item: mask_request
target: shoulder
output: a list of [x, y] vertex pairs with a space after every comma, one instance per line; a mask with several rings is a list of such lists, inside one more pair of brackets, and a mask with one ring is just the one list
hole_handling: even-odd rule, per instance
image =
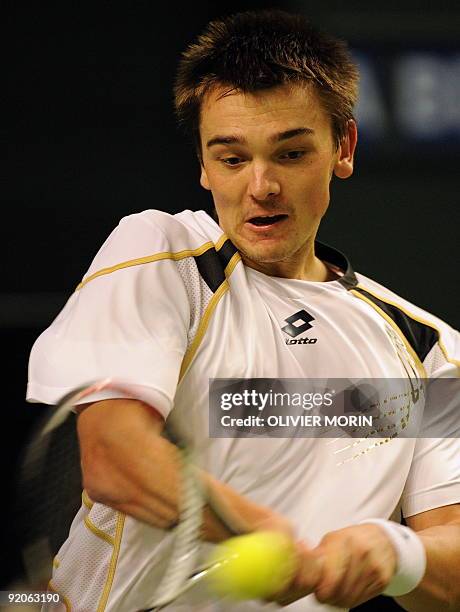
[[124, 217], [102, 246], [77, 288], [82, 289], [96, 279], [120, 279], [119, 271], [123, 271], [123, 279], [129, 276], [133, 278], [146, 277], [149, 285], [160, 280], [167, 285], [174, 279], [186, 286], [191, 301], [195, 301], [207, 291], [206, 286], [214, 294], [226, 281], [240, 259], [236, 249], [215, 221], [203, 211], [194, 212], [187, 210], [175, 215], [156, 210], [148, 210], [140, 213]]
[[171, 244], [178, 248], [182, 247], [187, 248], [194, 247], [206, 241], [216, 242], [224, 232], [221, 229], [213, 219], [203, 211], [197, 211], [185, 210], [173, 215], [159, 210], [150, 209], [142, 212], [124, 217], [120, 222], [120, 226], [144, 228], [147, 233], [157, 237], [160, 235]]
[[208, 242], [212, 242], [222, 234], [221, 230], [204, 211], [195, 212], [187, 210], [175, 215], [170, 214], [157, 210], [148, 210], [122, 218], [101, 248], [101, 253], [116, 249], [121, 256], [143, 256], [170, 248], [174, 252], [188, 249], [193, 251]]
[[138, 264], [147, 263], [169, 259], [175, 260], [199, 255], [214, 246], [223, 233], [217, 224], [203, 211], [194, 212], [189, 210], [173, 215], [157, 210], [148, 210], [124, 217], [102, 245], [86, 273], [83, 282], [101, 271], [110, 271], [119, 268], [131, 267]]
[[380, 310], [382, 315], [391, 319], [399, 328], [427, 367], [428, 372], [434, 372], [443, 362], [460, 369], [460, 333], [440, 318], [419, 307], [368, 277], [357, 273], [358, 284], [354, 287], [353, 292], [376, 308]]

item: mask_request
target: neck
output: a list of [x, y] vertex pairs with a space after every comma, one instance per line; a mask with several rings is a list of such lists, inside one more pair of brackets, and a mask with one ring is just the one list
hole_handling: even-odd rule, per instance
[[284, 278], [322, 282], [334, 280], [338, 277], [326, 264], [315, 256], [314, 247], [313, 239], [303, 246], [304, 253], [296, 253], [290, 257], [280, 261], [272, 262], [261, 262], [252, 260], [244, 254], [241, 254], [243, 262], [248, 266], [267, 275]]

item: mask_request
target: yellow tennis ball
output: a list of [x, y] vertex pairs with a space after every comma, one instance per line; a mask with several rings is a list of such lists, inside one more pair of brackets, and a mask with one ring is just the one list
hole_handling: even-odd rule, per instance
[[296, 567], [296, 558], [295, 549], [291, 539], [282, 533], [266, 531], [248, 534], [231, 538], [216, 546], [210, 557], [210, 564], [219, 563], [211, 572], [208, 579], [210, 589], [218, 595], [238, 600], [267, 598], [283, 590], [293, 579]]

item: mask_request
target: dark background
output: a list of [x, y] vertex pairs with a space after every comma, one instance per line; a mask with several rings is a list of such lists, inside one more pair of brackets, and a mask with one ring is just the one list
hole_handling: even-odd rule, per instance
[[[8, 150], [7, 180], [3, 192], [1, 242], [4, 247], [0, 307], [0, 332], [6, 370], [1, 451], [5, 500], [13, 496], [12, 475], [20, 447], [37, 407], [24, 405], [28, 353], [35, 338], [49, 324], [81, 278], [98, 248], [122, 216], [153, 207], [172, 212], [209, 207], [211, 199], [198, 185], [198, 166], [191, 146], [176, 129], [172, 105], [172, 86], [178, 55], [211, 18], [245, 9], [275, 6], [305, 12], [319, 26], [349, 40], [356, 55], [370, 63], [383, 115], [362, 112], [362, 135], [353, 179], [333, 182], [331, 208], [320, 234], [321, 239], [346, 252], [355, 268], [458, 327], [459, 323], [459, 294], [457, 286], [459, 206], [457, 190], [460, 141], [460, 115], [449, 109], [453, 118], [441, 129], [437, 129], [460, 88], [458, 33], [460, 29], [460, 8], [444, 2], [429, 10], [419, 3], [346, 3], [328, 1], [326, 10], [311, 2], [236, 2], [215, 6], [169, 3], [153, 9], [151, 2], [97, 3], [86, 9], [71, 3], [13, 4], [3, 19], [7, 27], [6, 108], [0, 119]], [[424, 54], [455, 67], [448, 77], [431, 84], [434, 107], [427, 115], [434, 128], [423, 133], [405, 129], [400, 123], [397, 77], [400, 59], [411, 53]], [[2, 548], [9, 560], [1, 582], [11, 581], [19, 567], [9, 527], [14, 518], [11, 512], [5, 515]], [[421, 90], [415, 89], [409, 105], [418, 106], [426, 84], [421, 76]]]

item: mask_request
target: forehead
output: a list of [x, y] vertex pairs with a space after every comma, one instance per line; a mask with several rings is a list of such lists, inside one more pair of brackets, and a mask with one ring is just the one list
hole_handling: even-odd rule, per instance
[[316, 130], [329, 129], [330, 121], [320, 102], [317, 94], [313, 86], [307, 83], [300, 85], [283, 85], [268, 89], [250, 93], [244, 93], [221, 86], [216, 86], [205, 95], [202, 103], [200, 117], [200, 132], [203, 137], [209, 136], [211, 132], [218, 130], [220, 134], [224, 129], [252, 130], [288, 129], [295, 128], [301, 125]]

